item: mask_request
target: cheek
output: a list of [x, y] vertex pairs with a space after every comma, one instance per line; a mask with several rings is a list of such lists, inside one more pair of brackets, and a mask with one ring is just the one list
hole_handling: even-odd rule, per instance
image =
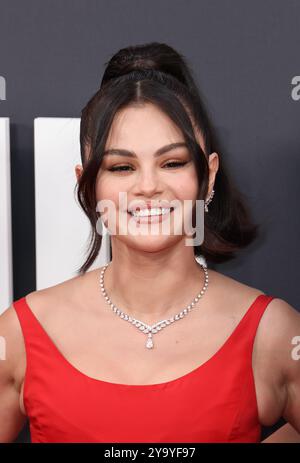
[[97, 182], [95, 188], [95, 196], [97, 201], [104, 200], [110, 200], [117, 204], [118, 200], [120, 188], [118, 188], [118, 183], [115, 181], [108, 180], [110, 179], [104, 175], [102, 175], [98, 177]]
[[176, 182], [172, 182], [172, 187], [174, 194], [179, 200], [190, 199], [196, 199], [197, 197], [199, 187], [198, 184], [198, 179], [196, 173], [192, 168], [191, 170], [176, 176]]

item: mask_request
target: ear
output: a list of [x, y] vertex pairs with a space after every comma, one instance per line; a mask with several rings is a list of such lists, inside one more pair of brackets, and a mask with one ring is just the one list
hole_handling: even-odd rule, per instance
[[82, 165], [78, 164], [75, 167], [75, 172], [77, 180], [78, 181], [79, 181], [82, 174], [83, 169]]
[[209, 160], [208, 158], [209, 164], [209, 181], [208, 194], [210, 194], [212, 189], [215, 182], [215, 178], [219, 167], [219, 157], [217, 153], [215, 152], [214, 152], [209, 155]]

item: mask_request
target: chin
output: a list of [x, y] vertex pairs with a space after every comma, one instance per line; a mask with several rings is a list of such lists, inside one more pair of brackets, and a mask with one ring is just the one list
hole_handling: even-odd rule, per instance
[[151, 253], [160, 252], [173, 246], [179, 242], [183, 238], [179, 236], [173, 236], [161, 235], [155, 236], [139, 235], [135, 236], [126, 237], [127, 239], [125, 240], [129, 247], [133, 248], [142, 252], [147, 252]]

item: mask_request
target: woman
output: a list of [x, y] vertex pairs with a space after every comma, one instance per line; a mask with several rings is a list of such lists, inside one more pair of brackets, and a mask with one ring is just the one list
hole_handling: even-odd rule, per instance
[[[80, 137], [82, 164], [75, 167], [78, 183], [78, 200], [90, 221], [92, 233], [88, 256], [76, 277], [52, 287], [33, 292], [15, 302], [2, 314], [0, 327], [7, 340], [8, 354], [1, 372], [0, 440], [9, 441], [16, 437], [26, 416], [30, 419], [31, 442], [260, 442], [261, 425], [270, 426], [283, 416], [293, 427], [293, 432], [300, 431], [300, 364], [292, 355], [292, 341], [300, 332], [299, 313], [283, 300], [273, 297], [211, 269], [209, 264], [227, 261], [256, 238], [258, 227], [252, 224], [243, 199], [228, 176], [212, 126], [188, 66], [182, 56], [165, 44], [152, 43], [120, 50], [109, 62], [99, 90], [88, 103], [82, 113]], [[111, 234], [112, 261], [104, 267], [88, 271], [98, 254], [101, 244], [103, 222]], [[187, 246], [187, 238], [196, 232], [182, 226], [183, 233], [177, 233], [179, 226], [189, 222], [200, 227], [204, 220], [204, 240]], [[182, 215], [180, 206], [189, 201], [194, 207]], [[105, 200], [114, 207], [109, 211], [97, 207]], [[197, 201], [205, 201], [204, 214], [196, 208]], [[120, 202], [119, 192], [124, 194], [128, 203]], [[148, 225], [160, 227], [155, 235]], [[162, 227], [167, 222], [169, 233], [163, 233]], [[128, 224], [127, 233], [121, 233]]]

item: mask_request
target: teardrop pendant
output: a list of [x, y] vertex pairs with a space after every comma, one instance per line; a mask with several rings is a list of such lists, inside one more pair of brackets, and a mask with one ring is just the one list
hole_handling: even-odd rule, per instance
[[148, 338], [146, 342], [146, 347], [150, 349], [153, 348], [154, 345], [152, 339], [152, 335], [150, 332], [148, 335]]

